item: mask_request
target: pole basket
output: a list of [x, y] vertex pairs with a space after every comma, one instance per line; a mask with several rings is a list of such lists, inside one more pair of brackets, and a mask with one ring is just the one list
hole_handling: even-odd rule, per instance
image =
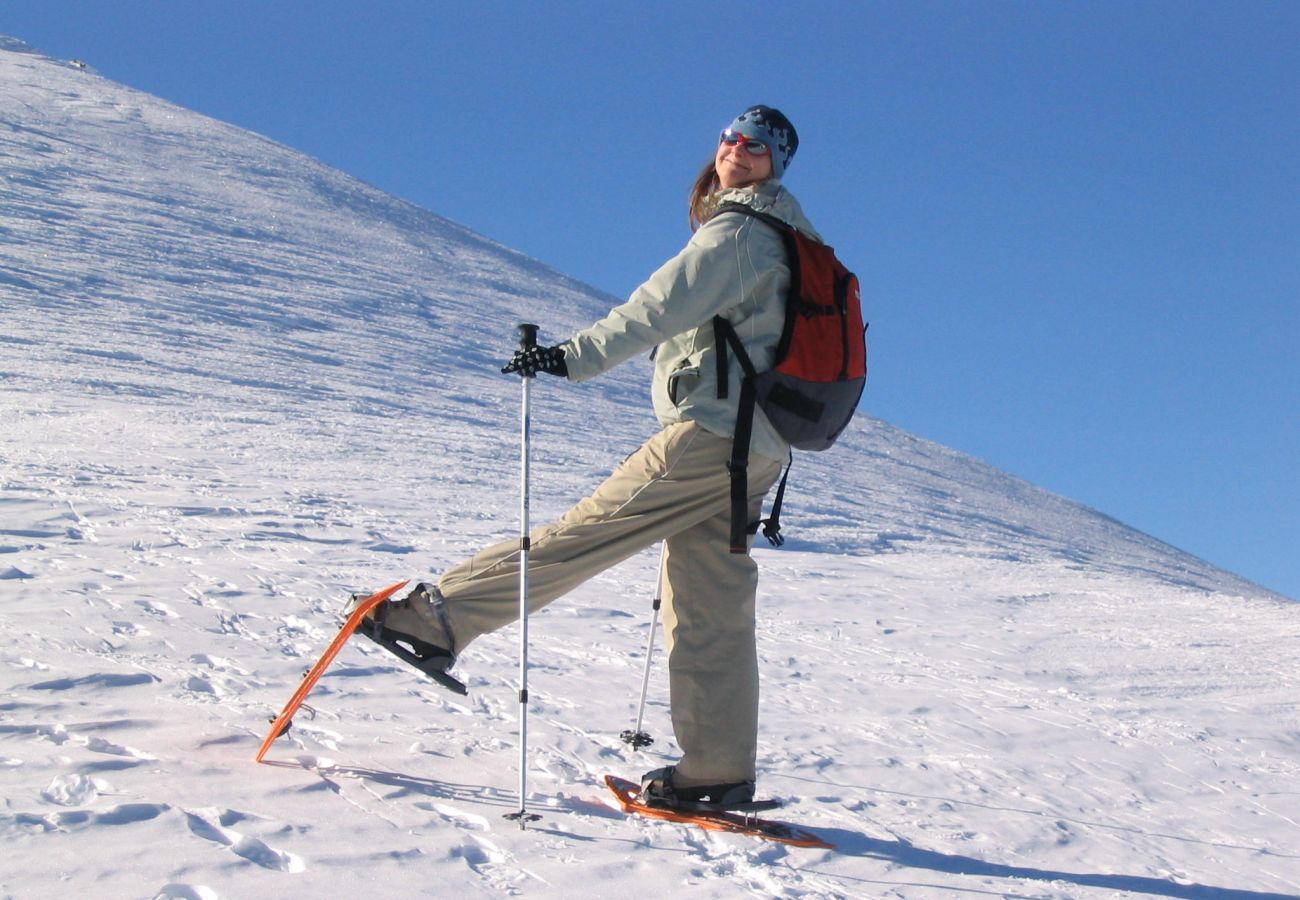
[[654, 739], [645, 731], [624, 730], [620, 736], [623, 741], [628, 744], [634, 749], [639, 749], [650, 746], [654, 743]]

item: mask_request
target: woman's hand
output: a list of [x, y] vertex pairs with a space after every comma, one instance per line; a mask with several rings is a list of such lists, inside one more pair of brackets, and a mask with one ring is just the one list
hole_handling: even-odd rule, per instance
[[522, 377], [533, 377], [540, 372], [563, 377], [567, 377], [568, 371], [564, 352], [559, 346], [547, 347], [534, 346], [516, 350], [511, 359], [501, 370], [503, 374], [518, 374]]

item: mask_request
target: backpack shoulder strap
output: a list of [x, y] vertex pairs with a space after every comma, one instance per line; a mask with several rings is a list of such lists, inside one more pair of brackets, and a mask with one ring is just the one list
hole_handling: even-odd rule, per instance
[[731, 553], [744, 553], [748, 552], [747, 537], [750, 532], [748, 518], [748, 463], [756, 398], [753, 378], [756, 373], [753, 363], [730, 322], [721, 316], [714, 316], [713, 323], [717, 372], [717, 395], [720, 400], [729, 396], [728, 350], [735, 355], [744, 372], [738, 401], [731, 455], [727, 466], [730, 477], [731, 515], [730, 546]]
[[801, 234], [796, 227], [773, 215], [759, 211], [745, 204], [732, 201], [720, 205], [718, 212], [737, 212], [756, 219], [775, 229], [781, 236], [786, 252], [786, 263], [790, 273], [790, 281], [785, 306], [785, 320], [774, 358], [778, 364], [784, 360], [789, 351], [795, 318], [802, 306], [802, 255], [800, 251]]
[[[757, 372], [733, 325], [721, 315], [713, 318], [715, 346], [717, 397], [724, 400], [729, 394], [728, 354], [734, 355], [744, 373], [738, 405], [732, 452], [729, 463], [731, 507], [730, 549], [732, 553], [748, 553], [748, 535], [756, 533], [761, 525], [766, 537], [776, 547], [785, 542], [780, 532], [779, 514], [789, 470], [787, 465], [770, 518], [762, 522], [749, 523], [748, 518], [748, 465], [756, 398], [754, 382]], [[781, 236], [787, 252], [787, 263], [791, 270], [791, 290], [796, 292], [800, 276], [796, 229], [777, 217], [759, 211], [741, 203], [725, 203], [717, 212], [735, 211], [759, 220], [777, 230]], [[786, 323], [778, 348], [778, 358], [783, 355], [789, 340], [790, 320], [796, 305], [786, 300]]]
[[746, 204], [733, 201], [729, 201], [720, 205], [715, 214], [725, 212], [738, 212], [764, 222], [774, 228], [783, 233], [791, 231], [793, 227], [777, 216], [760, 211]]

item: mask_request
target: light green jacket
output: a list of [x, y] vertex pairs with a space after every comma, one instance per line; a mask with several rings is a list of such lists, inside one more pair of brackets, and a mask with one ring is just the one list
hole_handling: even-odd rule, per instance
[[[742, 368], [732, 359], [728, 367], [730, 387], [726, 399], [718, 399], [713, 316], [722, 315], [732, 324], [759, 373], [771, 368], [784, 321], [784, 302], [790, 278], [783, 241], [774, 228], [741, 213], [722, 213], [707, 219], [680, 253], [663, 265], [621, 305], [562, 345], [571, 381], [584, 381], [657, 346], [651, 394], [655, 412], [662, 426], [692, 419], [708, 431], [730, 438], [734, 433]], [[741, 202], [780, 218], [820, 241], [794, 197], [775, 179], [751, 187], [720, 191], [711, 198], [713, 203]], [[759, 410], [755, 412], [751, 454], [784, 460], [790, 449]]]

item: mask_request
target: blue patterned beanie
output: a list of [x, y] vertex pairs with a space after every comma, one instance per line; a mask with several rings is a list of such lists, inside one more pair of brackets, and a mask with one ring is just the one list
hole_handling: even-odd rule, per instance
[[773, 177], [780, 179], [797, 150], [798, 137], [793, 125], [778, 109], [756, 104], [745, 111], [730, 124], [729, 130], [762, 142], [770, 148], [772, 156]]

